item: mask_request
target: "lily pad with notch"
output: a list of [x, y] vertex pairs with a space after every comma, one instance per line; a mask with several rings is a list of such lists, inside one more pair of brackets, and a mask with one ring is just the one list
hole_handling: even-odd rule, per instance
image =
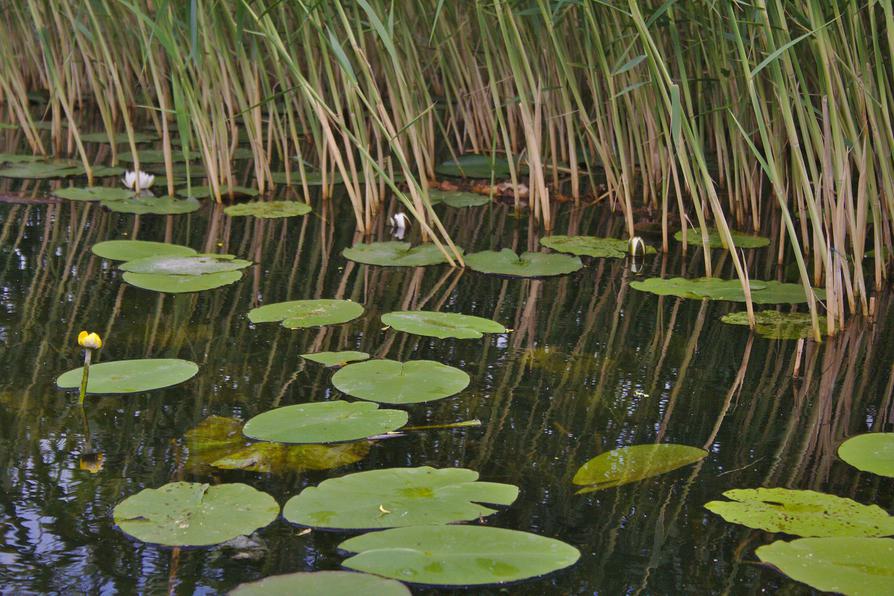
[[305, 203], [296, 201], [255, 201], [228, 206], [224, 210], [225, 214], [232, 217], [245, 216], [250, 216], [268, 219], [301, 216], [305, 215], [312, 210], [311, 206]]
[[108, 240], [96, 244], [90, 249], [94, 254], [102, 258], [117, 261], [131, 261], [144, 258], [162, 256], [190, 256], [198, 254], [195, 250], [186, 246], [161, 242], [138, 240]]
[[499, 251], [484, 251], [467, 255], [465, 259], [466, 265], [472, 269], [482, 273], [521, 277], [541, 277], [562, 275], [572, 273], [581, 269], [583, 265], [579, 257], [559, 254], [547, 253], [525, 252], [520, 255], [509, 249], [503, 249]]
[[363, 306], [350, 300], [324, 299], [300, 300], [274, 303], [251, 309], [248, 314], [249, 320], [253, 323], [281, 322], [284, 327], [291, 329], [306, 328], [346, 323], [361, 316], [364, 311]]
[[[765, 247], [770, 244], [770, 239], [766, 237], [731, 230], [731, 236], [736, 248], [749, 249], [753, 249]], [[709, 248], [726, 248], [718, 230], [712, 228], [708, 230], [708, 244]], [[686, 235], [686, 240], [688, 244], [702, 245], [702, 240], [701, 231], [696, 228], [687, 228]], [[675, 240], [682, 242], [684, 237], [681, 229], [674, 234]]]
[[894, 433], [867, 433], [849, 438], [840, 445], [837, 452], [839, 457], [844, 461], [859, 470], [883, 476], [894, 478]]
[[356, 351], [330, 351], [328, 352], [321, 352], [302, 354], [301, 357], [307, 360], [321, 364], [327, 367], [340, 367], [352, 362], [368, 360], [370, 357], [369, 353]]
[[[90, 366], [87, 390], [88, 394], [122, 394], [139, 393], [180, 384], [194, 377], [198, 371], [198, 366], [190, 361], [179, 359], [134, 359], [98, 363]], [[56, 381], [58, 387], [68, 390], [74, 390], [79, 388], [84, 367], [78, 367], [61, 374]]]
[[[556, 251], [578, 256], [586, 256], [598, 258], [625, 258], [630, 252], [629, 242], [621, 239], [590, 236], [580, 236], [554, 235], [540, 239], [541, 245]], [[650, 246], [645, 247], [646, 254], [656, 254], [655, 248]]]
[[377, 359], [363, 362], [349, 364], [335, 373], [332, 378], [332, 383], [339, 391], [357, 398], [387, 404], [410, 404], [437, 400], [452, 396], [464, 390], [470, 384], [470, 377], [462, 370], [430, 360], [417, 360], [402, 362], [386, 359]]
[[83, 188], [75, 187], [67, 187], [54, 190], [51, 195], [68, 200], [83, 202], [100, 201], [104, 200], [109, 201], [122, 200], [130, 198], [134, 196], [133, 191], [115, 187], [87, 187]]
[[353, 596], [364, 595], [387, 596], [411, 596], [410, 590], [403, 584], [398, 581], [364, 573], [344, 571], [319, 571], [315, 572], [301, 572], [271, 576], [255, 582], [241, 584], [228, 594], [232, 596]]
[[173, 215], [190, 213], [196, 211], [201, 207], [201, 203], [194, 198], [157, 197], [143, 194], [135, 196], [121, 200], [105, 200], [101, 201], [102, 206], [114, 212], [122, 213], [137, 214]]
[[222, 254], [197, 254], [184, 256], [155, 256], [131, 260], [119, 266], [122, 271], [139, 273], [198, 276], [215, 273], [241, 270], [252, 265], [252, 261], [237, 259], [234, 255]]
[[125, 272], [123, 276], [124, 281], [136, 287], [157, 292], [170, 293], [191, 293], [214, 289], [229, 285], [241, 279], [242, 275], [241, 271], [224, 271], [200, 275], [176, 275], [152, 273]]
[[588, 461], [577, 471], [572, 481], [575, 485], [586, 486], [576, 494], [583, 494], [624, 485], [669, 472], [704, 459], [709, 453], [703, 449], [684, 445], [663, 443], [626, 446], [603, 453]]
[[405, 425], [409, 419], [407, 413], [401, 410], [382, 409], [376, 404], [365, 402], [348, 402], [337, 400], [334, 401], [292, 405], [274, 409], [255, 416], [246, 423], [243, 429], [243, 435], [257, 440], [292, 444], [311, 443], [326, 443], [354, 441], [394, 431]]
[[[407, 242], [389, 241], [369, 243], [359, 243], [343, 250], [342, 255], [351, 260], [362, 264], [383, 266], [410, 267], [425, 266], [446, 263], [447, 259], [434, 243], [429, 243], [413, 246]], [[457, 248], [462, 254], [462, 249]]]
[[50, 179], [63, 178], [83, 175], [85, 171], [81, 163], [73, 160], [51, 160], [47, 161], [38, 161], [20, 162], [0, 168], [0, 177], [23, 179]]
[[502, 325], [490, 319], [469, 315], [428, 311], [398, 311], [382, 315], [382, 322], [395, 330], [418, 335], [440, 338], [477, 339], [482, 337], [484, 333], [506, 333], [507, 329]]
[[428, 190], [430, 200], [432, 205], [444, 204], [452, 208], [461, 208], [474, 207], [486, 205], [492, 202], [489, 196], [471, 192], [459, 191], [446, 191], [432, 188]]

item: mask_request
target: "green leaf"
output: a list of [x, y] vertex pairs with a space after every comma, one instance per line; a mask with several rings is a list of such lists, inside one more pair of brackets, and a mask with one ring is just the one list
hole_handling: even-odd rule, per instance
[[469, 376], [461, 370], [431, 360], [418, 360], [403, 362], [385, 359], [378, 359], [364, 362], [349, 364], [335, 373], [332, 378], [332, 383], [339, 391], [357, 398], [388, 404], [409, 404], [442, 399], [458, 393], [467, 387], [470, 381]]
[[770, 532], [782, 532], [799, 536], [885, 536], [894, 534], [894, 518], [876, 505], [864, 505], [850, 499], [808, 490], [794, 490], [782, 488], [759, 488], [755, 489], [734, 489], [722, 493], [732, 501], [712, 501], [705, 504], [705, 508], [719, 515], [727, 521]]
[[56, 189], [52, 191], [52, 195], [64, 199], [76, 201], [98, 201], [103, 200], [110, 201], [127, 199], [134, 196], [134, 192], [127, 189], [112, 187], [88, 187], [84, 188], [70, 187]]
[[437, 189], [429, 189], [429, 196], [432, 205], [443, 204], [453, 208], [460, 208], [481, 206], [491, 203], [491, 199], [489, 196], [471, 192], [451, 191], [445, 191]]
[[[540, 244], [556, 251], [579, 256], [587, 256], [599, 258], [624, 258], [630, 253], [628, 241], [614, 238], [604, 238], [592, 236], [576, 236], [554, 235], [540, 239]], [[646, 246], [646, 254], [656, 254], [655, 247]]]
[[483, 273], [524, 277], [538, 277], [568, 274], [583, 268], [580, 258], [566, 255], [545, 253], [525, 252], [519, 256], [510, 249], [503, 249], [499, 251], [484, 251], [468, 255], [465, 259], [466, 265], [472, 269]]
[[0, 169], [0, 177], [14, 178], [19, 179], [46, 179], [61, 178], [84, 175], [85, 171], [79, 162], [71, 160], [58, 160], [54, 161], [41, 161], [21, 162], [1, 168]]
[[[745, 296], [739, 280], [725, 280], [717, 278], [696, 278], [692, 279], [678, 278], [649, 278], [642, 281], [633, 281], [630, 285], [634, 289], [660, 295], [669, 295], [693, 299], [722, 300], [744, 302]], [[802, 303], [807, 301], [802, 285], [771, 281], [749, 280], [751, 291], [752, 301], [757, 304]], [[825, 292], [820, 289], [813, 289], [819, 299], [825, 298]]]
[[192, 213], [202, 207], [198, 200], [191, 198], [180, 199], [173, 197], [134, 196], [123, 200], [102, 200], [101, 205], [114, 212], [137, 214], [149, 214], [166, 215]]
[[838, 457], [859, 470], [883, 476], [894, 477], [894, 433], [868, 433], [853, 437], [843, 442], [838, 449]]
[[350, 362], [367, 360], [370, 356], [369, 353], [356, 351], [337, 351], [333, 352], [322, 352], [303, 354], [300, 356], [307, 360], [321, 364], [328, 367], [342, 366]]
[[699, 448], [676, 444], [646, 444], [622, 447], [601, 454], [585, 463], [576, 473], [572, 481], [575, 484], [588, 486], [577, 493], [581, 494], [628, 484], [671, 471], [699, 461], [707, 456], [708, 452]]
[[[140, 164], [157, 164], [164, 163], [164, 155], [162, 150], [145, 149], [138, 152]], [[201, 158], [201, 154], [197, 152], [189, 152], [185, 157], [183, 151], [173, 151], [171, 156], [173, 162], [179, 162]], [[119, 160], [126, 163], [130, 163], [134, 162], [134, 155], [130, 152], [126, 152], [119, 155]]]
[[573, 565], [580, 558], [580, 551], [563, 542], [529, 533], [493, 527], [454, 525], [440, 526], [418, 526], [373, 532], [352, 538], [340, 544], [338, 549], [359, 553], [342, 562], [345, 567], [414, 583], [447, 586], [464, 586], [505, 583], [536, 577]]
[[[198, 367], [194, 362], [178, 359], [136, 359], [106, 362], [90, 365], [87, 392], [91, 394], [123, 394], [143, 392], [175, 385], [186, 381], [197, 375]], [[59, 388], [73, 390], [79, 388], [82, 376], [83, 366], [64, 373], [57, 378], [56, 382]]]
[[0, 153], [0, 164], [13, 164], [39, 162], [43, 161], [47, 158], [39, 155], [25, 154]]
[[[109, 135], [103, 131], [98, 131], [80, 135], [83, 142], [105, 143], [109, 144]], [[134, 142], [139, 143], [151, 142], [159, 139], [158, 135], [152, 133], [142, 132], [136, 132], [133, 134]], [[124, 144], [129, 142], [129, 138], [126, 132], [112, 133], [112, 139], [115, 144]]]
[[518, 497], [518, 488], [513, 485], [478, 481], [478, 472], [462, 468], [437, 469], [430, 467], [414, 468], [394, 468], [366, 471], [323, 481], [319, 486], [307, 488], [287, 502], [283, 511], [284, 517], [290, 522], [318, 528], [348, 530], [446, 524], [462, 521], [470, 521], [492, 514], [494, 510], [479, 504], [486, 503], [509, 506]]
[[232, 255], [206, 255], [170, 256], [155, 256], [132, 260], [120, 265], [119, 269], [129, 272], [174, 275], [182, 275], [197, 276], [206, 274], [240, 270], [252, 265], [251, 261], [237, 259]]
[[[751, 249], [765, 247], [770, 244], [770, 239], [766, 237], [731, 230], [731, 235], [734, 243], [737, 248]], [[711, 248], [726, 248], [719, 233], [716, 229], [708, 229], [708, 246]], [[686, 235], [686, 240], [688, 244], [702, 245], [701, 230], [693, 228], [687, 228]], [[681, 229], [675, 233], [674, 238], [678, 241], [683, 242], [683, 233]]]
[[[811, 317], [809, 313], [783, 313], [776, 311], [769, 310], [754, 313], [756, 324], [755, 331], [759, 336], [769, 339], [783, 339], [790, 340], [813, 337]], [[721, 317], [722, 322], [735, 325], [749, 326], [747, 312], [732, 312]], [[822, 332], [826, 329], [826, 320], [825, 316], [820, 316], [818, 321]]]
[[236, 483], [214, 485], [186, 482], [173, 482], [156, 489], [146, 489], [124, 500], [115, 507], [113, 513], [115, 523], [126, 533], [144, 542], [173, 546], [205, 546], [222, 543], [242, 535], [246, 535], [269, 524], [278, 516], [280, 508], [272, 496], [244, 484]]
[[382, 316], [382, 322], [398, 331], [419, 335], [440, 338], [476, 339], [482, 337], [483, 333], [503, 333], [507, 331], [505, 327], [494, 321], [480, 317], [455, 313], [448, 313], [424, 311], [399, 311], [386, 314]]
[[[274, 183], [279, 184], [289, 184], [299, 186], [303, 183], [300, 175], [300, 171], [291, 171], [289, 182], [287, 182], [286, 172], [273, 172], [271, 176]], [[322, 172], [305, 170], [304, 182], [309, 186], [322, 186], [323, 182]], [[327, 184], [339, 184], [343, 183], [343, 179], [339, 173], [331, 173], [326, 180]]]
[[201, 275], [174, 275], [150, 273], [124, 272], [123, 280], [134, 286], [153, 291], [168, 293], [189, 293], [203, 291], [222, 287], [233, 283], [241, 279], [242, 275], [241, 271], [226, 271]]
[[446, 263], [446, 259], [439, 249], [432, 243], [423, 244], [413, 247], [407, 242], [387, 241], [381, 242], [356, 244], [342, 251], [343, 256], [356, 262], [372, 265], [387, 266], [425, 266]]
[[307, 215], [312, 210], [310, 205], [296, 201], [255, 201], [229, 206], [224, 209], [225, 214], [232, 217], [245, 216], [251, 216], [259, 218], [279, 218], [299, 216]]
[[[189, 188], [182, 188], [177, 190], [177, 194], [184, 197], [192, 197], [196, 199], [204, 199], [213, 195], [213, 189], [209, 186], [193, 186]], [[221, 195], [225, 197], [232, 195], [242, 197], [253, 197], [258, 195], [259, 191], [255, 188], [236, 186], [223, 185], [221, 188]]]
[[185, 246], [160, 242], [137, 240], [110, 240], [95, 244], [91, 249], [94, 254], [102, 258], [117, 261], [129, 261], [156, 256], [189, 256], [197, 254], [195, 250]]
[[353, 596], [365, 595], [376, 596], [411, 596], [410, 589], [397, 581], [363, 573], [340, 571], [319, 571], [317, 572], [302, 572], [273, 576], [254, 582], [241, 584], [228, 594], [232, 596]]
[[324, 443], [353, 441], [393, 431], [405, 425], [408, 419], [407, 413], [401, 410], [379, 409], [378, 405], [366, 402], [331, 401], [287, 406], [268, 411], [258, 415], [248, 421], [243, 428], [243, 435], [257, 440], [288, 443]]
[[302, 300], [274, 303], [251, 309], [247, 316], [252, 323], [281, 322], [284, 327], [294, 329], [342, 324], [357, 318], [363, 314], [364, 310], [363, 306], [349, 300], [323, 299], [315, 300]]
[[[436, 166], [435, 173], [446, 176], [485, 179], [501, 179], [510, 177], [509, 160], [504, 157], [486, 155], [469, 154], [460, 156], [454, 160], [448, 160]], [[526, 168], [518, 167], [517, 173], [527, 172]]]

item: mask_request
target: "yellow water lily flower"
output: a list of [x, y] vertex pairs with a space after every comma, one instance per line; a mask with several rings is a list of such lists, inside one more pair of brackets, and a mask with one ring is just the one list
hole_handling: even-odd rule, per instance
[[89, 349], [100, 349], [102, 346], [102, 341], [99, 335], [95, 332], [81, 331], [78, 336], [78, 344], [82, 347]]
[[104, 453], [92, 453], [90, 454], [86, 454], [81, 457], [79, 461], [79, 469], [94, 474], [100, 472], [104, 466]]

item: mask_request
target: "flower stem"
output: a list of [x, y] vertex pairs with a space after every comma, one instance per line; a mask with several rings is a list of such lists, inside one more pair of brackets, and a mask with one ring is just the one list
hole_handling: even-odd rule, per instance
[[92, 349], [85, 349], [85, 357], [82, 378], [80, 388], [79, 404], [83, 405], [86, 395], [87, 386], [89, 374], [89, 368], [92, 356]]

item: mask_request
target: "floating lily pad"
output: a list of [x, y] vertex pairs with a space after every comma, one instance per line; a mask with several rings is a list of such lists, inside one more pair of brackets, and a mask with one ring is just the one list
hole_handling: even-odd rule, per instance
[[[630, 252], [628, 241], [614, 238], [604, 238], [592, 236], [578, 236], [554, 235], [540, 239], [540, 244], [553, 250], [578, 256], [587, 256], [599, 258], [625, 258]], [[645, 246], [646, 254], [653, 254], [657, 252], [654, 247]]]
[[[692, 279], [678, 278], [651, 278], [641, 281], [634, 281], [630, 284], [632, 288], [660, 295], [670, 295], [684, 298], [734, 301], [745, 302], [745, 296], [739, 280], [724, 280], [716, 278], [696, 278]], [[807, 301], [803, 288], [800, 284], [783, 283], [772, 281], [749, 280], [751, 290], [752, 300], [755, 304], [802, 303]], [[821, 299], [825, 297], [825, 291], [815, 288], [816, 296]]]
[[186, 246], [159, 242], [136, 240], [111, 240], [95, 244], [91, 249], [94, 254], [102, 258], [118, 261], [128, 261], [157, 256], [189, 256], [197, 254], [195, 250]]
[[[446, 176], [487, 179], [493, 178], [497, 179], [508, 178], [510, 174], [509, 160], [504, 157], [487, 155], [469, 154], [460, 156], [454, 160], [448, 160], [436, 166], [435, 173]], [[528, 170], [524, 166], [516, 168], [518, 174], [524, 173]]]
[[199, 209], [201, 205], [199, 201], [193, 198], [158, 197], [141, 195], [121, 200], [103, 200], [101, 204], [113, 212], [137, 214], [156, 214], [160, 215], [183, 214], [193, 212]]
[[121, 176], [125, 172], [124, 168], [113, 166], [92, 166], [92, 173], [94, 178], [113, 177]]
[[323, 481], [319, 486], [307, 488], [287, 502], [282, 513], [289, 522], [320, 528], [350, 530], [445, 524], [477, 519], [497, 512], [479, 503], [485, 503], [509, 506], [518, 497], [518, 488], [513, 485], [478, 481], [478, 472], [462, 468], [437, 469], [430, 467], [396, 468], [365, 471]]
[[348, 322], [362, 315], [364, 310], [362, 305], [348, 300], [324, 299], [302, 300], [274, 303], [251, 309], [247, 316], [252, 323], [281, 322], [284, 327], [291, 329], [296, 329], [341, 324]]
[[429, 189], [429, 197], [432, 205], [443, 204], [453, 208], [460, 208], [481, 206], [491, 203], [491, 199], [489, 196], [476, 193], [459, 191], [445, 191], [437, 189]]
[[[209, 186], [193, 186], [189, 188], [182, 188], [177, 190], [178, 195], [186, 197], [192, 197], [198, 199], [204, 199], [213, 196], [213, 189]], [[230, 195], [244, 197], [252, 197], [256, 196], [260, 193], [256, 188], [252, 188], [240, 186], [234, 186], [224, 185], [221, 189], [221, 195], [225, 197]]]
[[[138, 156], [141, 164], [157, 164], [164, 163], [164, 155], [162, 150], [154, 150], [149, 149], [139, 151]], [[184, 156], [183, 150], [173, 150], [171, 156], [173, 162], [179, 162], [201, 158], [201, 154], [197, 152], [189, 152], [187, 156]], [[128, 163], [134, 162], [134, 157], [132, 153], [127, 152], [119, 155], [119, 159], [123, 162]]]
[[44, 156], [27, 154], [0, 153], [0, 164], [14, 164], [25, 163], [40, 162], [46, 159]]
[[378, 405], [366, 402], [331, 401], [287, 406], [265, 412], [249, 420], [242, 429], [245, 436], [259, 440], [286, 443], [324, 443], [354, 441], [396, 430], [406, 424], [408, 417], [407, 413], [401, 410], [379, 409]]
[[[770, 245], [770, 239], [766, 237], [731, 230], [731, 235], [734, 243], [737, 248], [751, 249], [764, 247]], [[725, 248], [719, 232], [715, 229], [708, 229], [708, 246], [711, 248]], [[701, 232], [699, 229], [691, 228], [687, 228], [686, 237], [687, 243], [691, 244], [702, 245]], [[675, 233], [674, 238], [678, 241], [683, 242], [683, 233], [681, 229]]]
[[386, 241], [385, 242], [363, 243], [357, 244], [342, 251], [343, 256], [356, 262], [372, 265], [387, 266], [425, 266], [446, 263], [446, 259], [437, 246], [432, 243], [423, 244], [413, 247], [408, 242]]
[[[197, 374], [198, 366], [190, 361], [178, 359], [132, 359], [98, 363], [90, 366], [87, 392], [91, 394], [121, 394], [138, 393], [171, 386], [187, 381]], [[79, 389], [83, 366], [64, 373], [57, 378], [56, 383], [62, 389]]]
[[894, 477], [894, 433], [869, 433], [853, 437], [843, 442], [838, 449], [838, 454], [841, 459], [859, 470], [883, 476]]
[[571, 273], [581, 269], [583, 265], [579, 257], [558, 254], [526, 252], [518, 255], [508, 248], [500, 251], [484, 251], [468, 255], [465, 259], [466, 264], [472, 269], [483, 273], [523, 277], [537, 277], [561, 275]]
[[[794, 339], [813, 337], [811, 318], [810, 313], [782, 313], [770, 310], [771, 311], [754, 312], [756, 323], [755, 331], [759, 336], [769, 339]], [[735, 312], [724, 315], [721, 319], [724, 323], [736, 325], [749, 326], [747, 312]], [[823, 333], [826, 328], [826, 320], [825, 316], [819, 316], [820, 329]]]
[[83, 175], [85, 171], [83, 167], [79, 162], [71, 160], [57, 160], [55, 161], [40, 161], [22, 162], [0, 168], [0, 177], [14, 178], [19, 179], [52, 179]]
[[350, 362], [369, 360], [370, 355], [366, 352], [352, 351], [338, 351], [334, 352], [322, 352], [303, 354], [300, 357], [323, 365], [327, 367], [342, 366]]
[[311, 211], [311, 206], [305, 203], [294, 201], [256, 201], [232, 205], [224, 209], [224, 212], [231, 217], [242, 216], [251, 216], [261, 218], [279, 218], [299, 216], [305, 215]]
[[337, 371], [332, 378], [332, 383], [339, 391], [357, 398], [388, 404], [407, 404], [431, 401], [448, 397], [458, 393], [468, 386], [470, 379], [466, 373], [459, 369], [429, 360], [418, 360], [403, 362], [385, 359], [379, 359], [350, 364]]
[[105, 200], [110, 201], [127, 199], [134, 196], [133, 191], [115, 187], [89, 187], [83, 188], [71, 187], [55, 189], [52, 194], [57, 197], [69, 200], [78, 201], [96, 201]]
[[153, 291], [168, 293], [187, 293], [203, 291], [222, 287], [233, 283], [241, 279], [242, 275], [241, 271], [226, 271], [201, 275], [175, 275], [148, 273], [125, 272], [123, 276], [124, 281], [134, 286]]
[[[110, 143], [109, 136], [106, 132], [99, 131], [95, 132], [82, 134], [80, 139], [84, 142], [105, 143]], [[134, 132], [133, 135], [134, 142], [141, 143], [156, 141], [159, 137], [155, 134], [146, 132]], [[126, 132], [119, 132], [112, 135], [112, 141], [116, 144], [122, 144], [129, 143], [129, 138]]]
[[890, 516], [881, 508], [875, 505], [864, 505], [850, 499], [808, 490], [794, 490], [782, 488], [759, 488], [755, 489], [734, 489], [722, 493], [732, 501], [712, 501], [705, 504], [705, 508], [721, 516], [725, 521], [771, 532], [782, 532], [799, 536], [885, 536], [894, 534], [894, 517]]
[[382, 322], [398, 331], [443, 339], [448, 338], [471, 339], [481, 338], [484, 333], [504, 333], [508, 330], [502, 325], [489, 319], [475, 316], [452, 313], [421, 311], [399, 311], [386, 314], [382, 316]]
[[279, 514], [280, 507], [270, 495], [240, 483], [212, 485], [187, 482], [173, 482], [156, 489], [146, 489], [124, 500], [115, 507], [113, 513], [115, 523], [126, 533], [144, 542], [172, 546], [205, 546], [218, 544], [243, 535], [247, 535], [271, 523]]
[[572, 481], [575, 484], [588, 486], [577, 493], [581, 494], [624, 485], [675, 470], [699, 461], [707, 456], [708, 452], [699, 448], [676, 444], [647, 444], [622, 447], [599, 455], [585, 463], [576, 473]]
[[[764, 281], [765, 287], [763, 290], [752, 292], [752, 299], [755, 304], [795, 304], [808, 302], [802, 285], [798, 283], [783, 283], [775, 281]], [[817, 288], [814, 289], [815, 294], [818, 299], [825, 299], [826, 295], [825, 290]], [[755, 281], [751, 281], [751, 287], [754, 287]]]
[[225, 255], [198, 254], [183, 256], [155, 256], [131, 260], [119, 266], [121, 270], [129, 272], [175, 275], [186, 275], [195, 276], [230, 271], [237, 271], [252, 265], [251, 261], [238, 259], [233, 255]]
[[874, 596], [891, 593], [894, 574], [894, 539], [857, 537], [828, 537], [824, 538], [802, 538], [790, 542], [780, 541], [757, 548], [755, 553], [761, 561], [774, 567], [791, 578], [824, 592], [832, 592], [855, 596]]
[[365, 595], [376, 596], [411, 596], [410, 590], [398, 581], [364, 573], [340, 571], [319, 571], [317, 572], [302, 572], [273, 576], [254, 582], [241, 584], [228, 594], [235, 596], [355, 596]]
[[537, 577], [572, 565], [580, 558], [580, 552], [572, 546], [560, 541], [525, 532], [484, 526], [446, 525], [397, 528], [364, 534], [341, 543], [338, 549], [358, 553], [343, 562], [345, 567], [414, 583], [448, 586], [465, 586], [502, 583]]
[[[272, 181], [277, 184], [289, 184], [297, 186], [301, 186], [302, 182], [298, 169], [290, 172], [291, 180], [287, 182], [286, 172], [272, 172]], [[304, 182], [309, 186], [320, 186], [323, 184], [322, 173], [317, 171], [305, 171], [305, 177]], [[337, 174], [330, 174], [327, 179], [327, 184], [340, 184], [344, 181], [341, 175]]]

